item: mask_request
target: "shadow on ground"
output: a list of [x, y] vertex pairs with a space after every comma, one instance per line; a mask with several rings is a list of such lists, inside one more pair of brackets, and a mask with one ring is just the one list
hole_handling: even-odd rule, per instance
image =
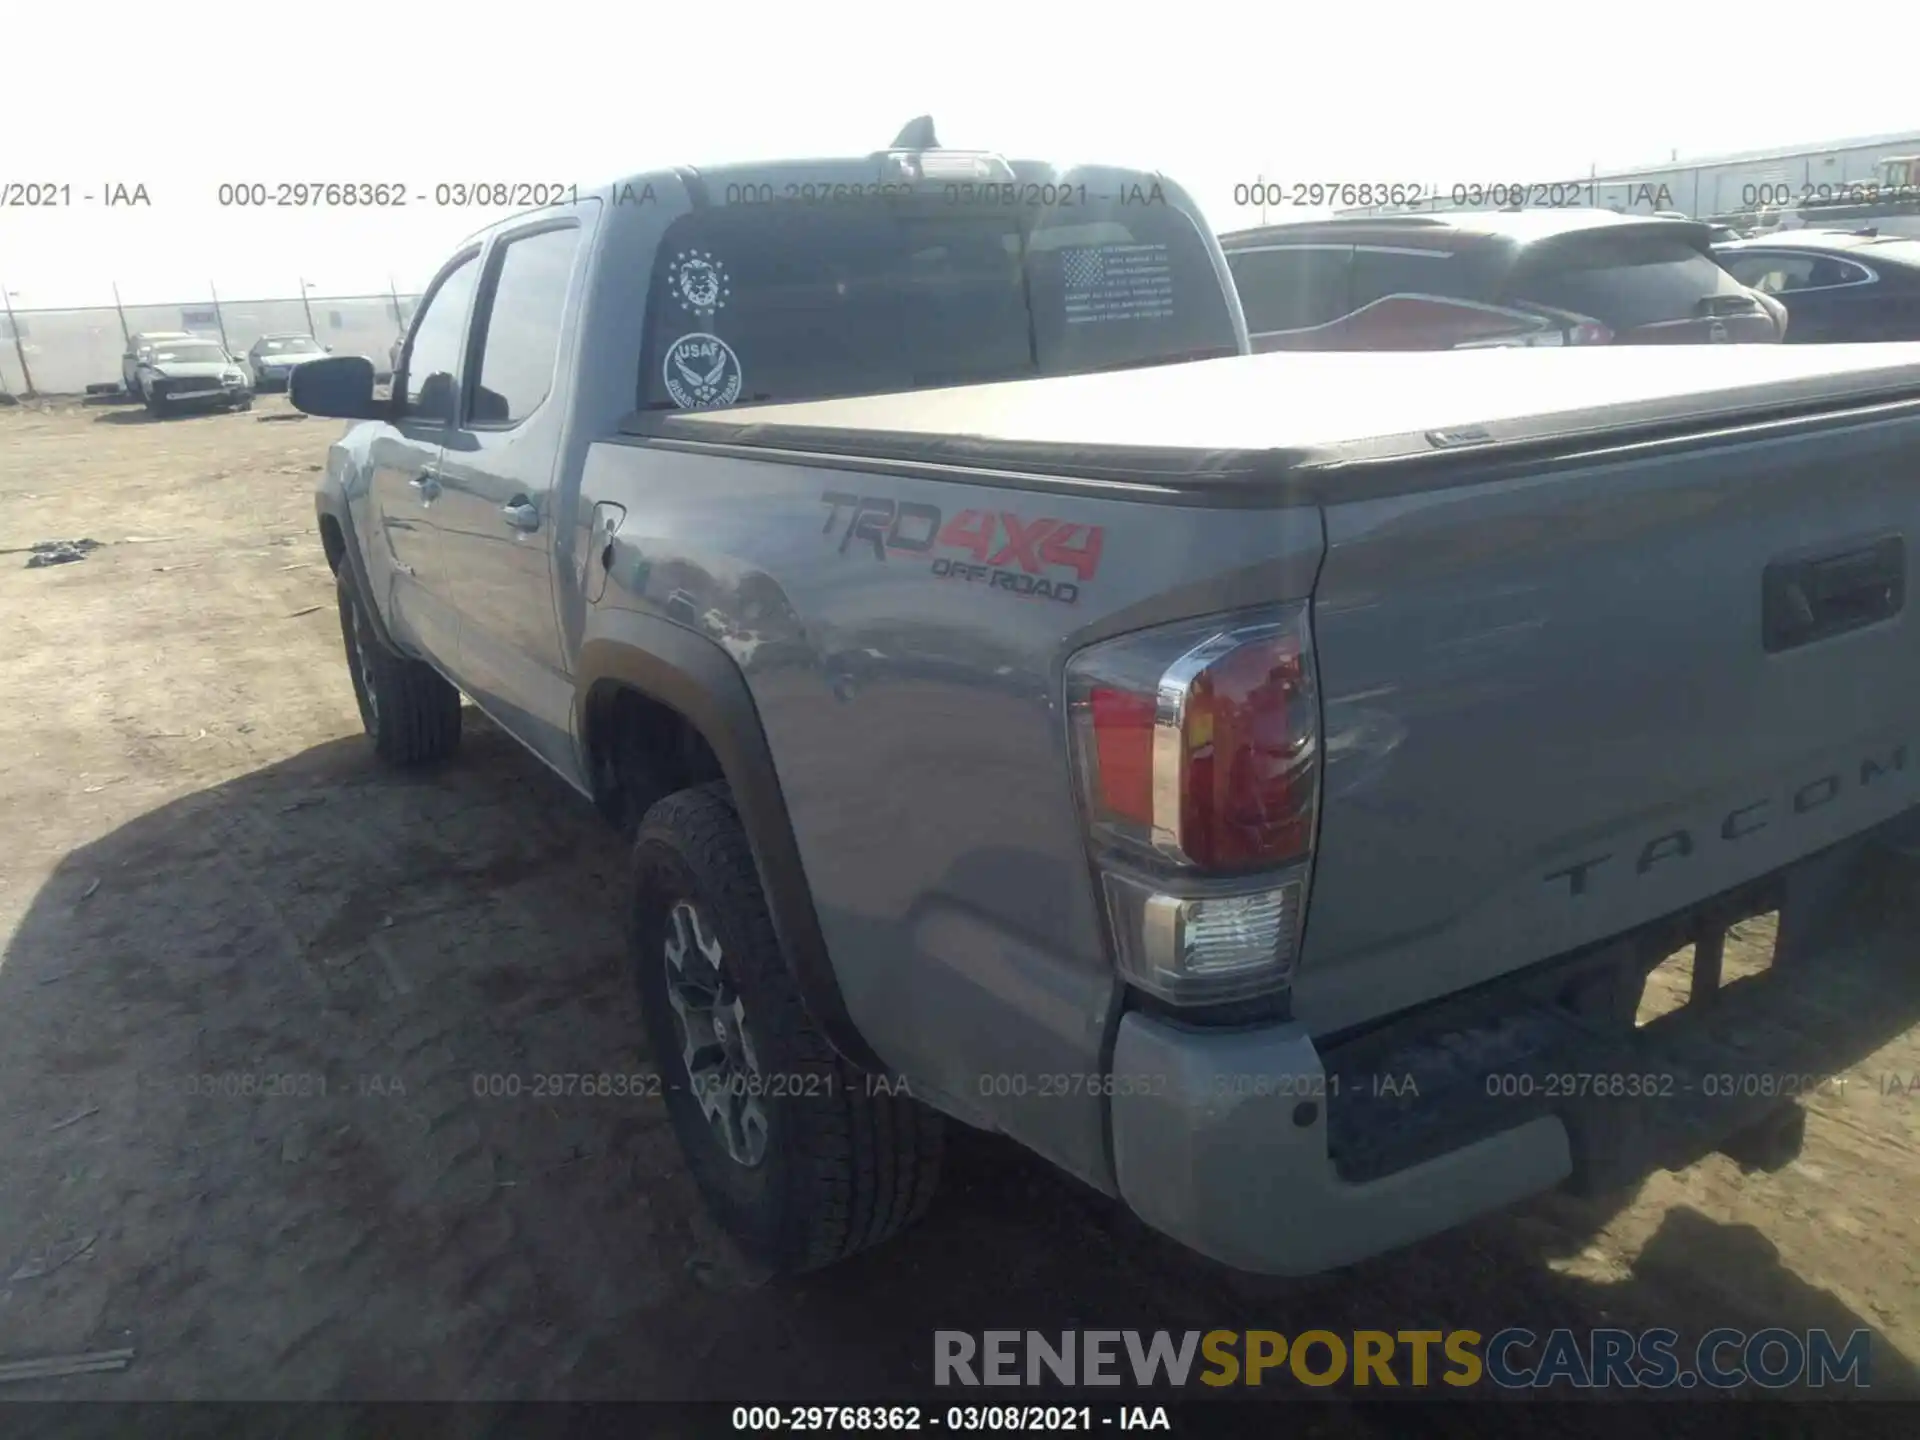
[[[1005, 1143], [970, 1132], [956, 1139], [948, 1187], [924, 1226], [870, 1256], [802, 1280], [765, 1282], [714, 1232], [694, 1198], [642, 1060], [618, 925], [624, 858], [586, 806], [471, 710], [465, 750], [445, 768], [402, 778], [377, 769], [360, 739], [327, 744], [144, 814], [68, 855], [33, 899], [0, 964], [0, 1276], [0, 1358], [133, 1346], [127, 1371], [10, 1387], [24, 1398], [928, 1399], [936, 1329], [1376, 1329], [1627, 1327], [1872, 1330], [1823, 1288], [1788, 1271], [1760, 1232], [1672, 1209], [1623, 1278], [1599, 1283], [1558, 1270], [1632, 1197], [1592, 1204], [1555, 1196], [1371, 1263], [1305, 1282], [1230, 1277], [1147, 1231], [1125, 1212]], [[1355, 1430], [1466, 1433], [1468, 1416], [1459, 1412], [1350, 1413]], [[1911, 1363], [1876, 1334], [1874, 1390], [1914, 1392]]]

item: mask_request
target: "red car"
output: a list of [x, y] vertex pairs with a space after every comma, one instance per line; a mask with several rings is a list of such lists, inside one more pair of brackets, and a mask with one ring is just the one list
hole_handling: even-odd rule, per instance
[[1638, 217], [1584, 208], [1495, 212], [1456, 212], [1302, 222], [1234, 232], [1220, 237], [1240, 295], [1254, 349], [1417, 350], [1533, 345], [1777, 342], [1784, 338], [1788, 318], [1783, 304], [1740, 283], [1715, 260], [1710, 226], [1688, 220]]

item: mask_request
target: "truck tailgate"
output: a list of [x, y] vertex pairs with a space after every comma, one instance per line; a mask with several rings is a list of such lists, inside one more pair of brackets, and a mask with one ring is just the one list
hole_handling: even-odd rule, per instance
[[1920, 653], [1905, 580], [1920, 527], [1920, 420], [1903, 414], [1652, 447], [1434, 491], [1331, 504], [1313, 619], [1324, 707], [1325, 791], [1294, 1009], [1316, 1033], [1343, 1030], [1668, 915], [1864, 829], [1920, 799], [1912, 743], [1920, 738]]

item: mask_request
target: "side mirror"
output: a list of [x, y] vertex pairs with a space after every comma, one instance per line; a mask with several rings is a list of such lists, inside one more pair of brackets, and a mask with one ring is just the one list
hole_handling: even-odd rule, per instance
[[354, 420], [387, 418], [391, 404], [375, 399], [373, 365], [364, 356], [341, 356], [307, 362], [292, 369], [289, 387], [289, 399], [296, 409], [313, 416]]

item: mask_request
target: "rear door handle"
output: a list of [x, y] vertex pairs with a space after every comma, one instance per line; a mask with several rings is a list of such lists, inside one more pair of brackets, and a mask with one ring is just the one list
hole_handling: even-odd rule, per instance
[[501, 514], [509, 526], [522, 533], [536, 532], [540, 524], [539, 510], [530, 502], [524, 499], [518, 499], [502, 507]]
[[1841, 552], [1777, 561], [1768, 566], [1763, 577], [1763, 645], [1770, 654], [1792, 649], [1891, 618], [1903, 609], [1905, 592], [1905, 557], [1903, 537], [1894, 535]]
[[408, 484], [415, 489], [424, 503], [430, 502], [441, 494], [441, 485], [435, 475], [424, 473], [411, 479]]

